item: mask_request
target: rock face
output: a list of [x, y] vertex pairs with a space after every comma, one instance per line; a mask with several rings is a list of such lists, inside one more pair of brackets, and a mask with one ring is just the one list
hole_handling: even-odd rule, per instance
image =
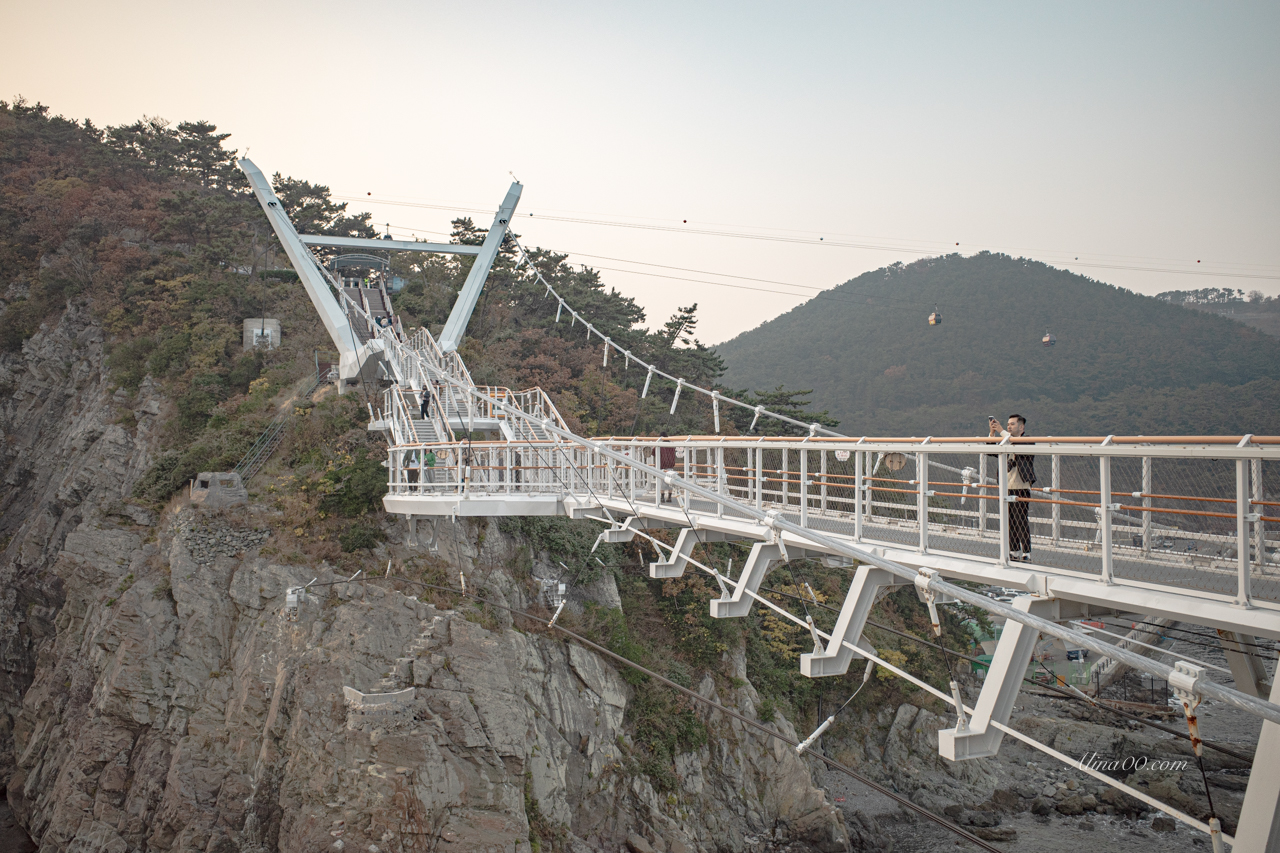
[[[53, 566], [66, 592], [52, 648], [45, 651], [15, 724], [17, 766], [7, 787], [16, 816], [46, 850], [67, 850], [90, 841], [106, 850], [206, 850], [433, 849], [444, 839], [456, 850], [529, 850], [530, 810], [586, 849], [617, 849], [638, 832], [669, 849], [745, 849], [761, 836], [831, 852], [849, 849], [842, 823], [792, 749], [722, 720], [710, 720], [716, 736], [700, 752], [679, 756], [679, 790], [660, 792], [628, 766], [629, 738], [623, 723], [630, 690], [614, 669], [583, 648], [509, 630], [493, 630], [378, 585], [345, 584], [321, 567], [322, 596], [309, 593], [293, 623], [283, 615], [284, 592], [317, 571], [219, 555], [204, 566], [190, 556], [194, 529], [183, 512], [158, 547], [127, 531], [80, 525]], [[721, 699], [749, 714], [755, 692], [746, 686]], [[716, 694], [710, 677], [701, 690]]]
[[148, 380], [136, 395], [111, 390], [104, 364], [103, 333], [84, 306], [71, 304], [57, 323], [45, 325], [23, 345], [22, 353], [0, 355], [0, 555], [0, 786], [13, 766], [12, 723], [22, 696], [34, 677], [39, 647], [51, 638], [63, 596], [60, 579], [50, 571], [69, 533], [87, 519], [109, 518], [114, 528], [151, 524], [151, 513], [122, 501], [151, 461], [148, 447], [162, 406]]
[[[124, 500], [150, 461], [151, 430], [163, 404], [146, 381], [136, 396], [110, 391], [103, 365], [102, 332], [72, 306], [57, 325], [40, 331], [19, 355], [0, 359], [4, 487], [0, 502], [0, 782], [17, 823], [46, 851], [288, 851], [531, 850], [531, 828], [570, 850], [619, 850], [646, 844], [659, 852], [806, 849], [831, 853], [850, 849], [844, 826], [792, 749], [712, 713], [708, 744], [676, 758], [675, 788], [659, 791], [636, 767], [626, 720], [631, 691], [610, 663], [578, 646], [523, 633], [470, 609], [442, 610], [376, 583], [343, 584], [328, 566], [277, 565], [264, 555], [271, 519], [254, 504], [214, 513], [191, 507], [158, 518]], [[742, 686], [720, 687], [708, 676], [698, 690], [750, 717], [759, 701], [739, 656], [727, 660]], [[492, 594], [523, 607], [521, 588], [510, 577], [488, 575]], [[457, 544], [445, 557], [470, 574], [480, 555]], [[290, 617], [286, 592], [318, 577]], [[488, 551], [514, 548], [492, 525], [483, 547]], [[590, 593], [599, 602], [617, 595], [606, 586]], [[779, 716], [773, 726], [793, 737], [792, 727]]]

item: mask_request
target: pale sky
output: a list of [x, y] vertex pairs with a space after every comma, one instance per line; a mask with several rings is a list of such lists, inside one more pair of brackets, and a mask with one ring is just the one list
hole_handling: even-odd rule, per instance
[[[717, 343], [789, 309], [815, 291], [725, 275], [825, 289], [885, 264], [943, 252], [988, 249], [1032, 257], [1139, 291], [1229, 286], [1280, 295], [1280, 4], [634, 3], [601, 3], [74, 2], [4, 3], [0, 24], [10, 35], [0, 56], [0, 99], [22, 95], [68, 117], [118, 125], [148, 115], [214, 122], [263, 169], [323, 183], [402, 235], [447, 231], [451, 212], [385, 201], [480, 209], [475, 221], [487, 227], [514, 173], [525, 185], [516, 226], [525, 243], [575, 253], [572, 260], [604, 268], [605, 282], [639, 301], [656, 325], [680, 305], [698, 302], [703, 342]], [[715, 286], [710, 281], [785, 291], [787, 295]], [[699, 280], [638, 276], [638, 270]], [[592, 222], [539, 220], [540, 214]]]

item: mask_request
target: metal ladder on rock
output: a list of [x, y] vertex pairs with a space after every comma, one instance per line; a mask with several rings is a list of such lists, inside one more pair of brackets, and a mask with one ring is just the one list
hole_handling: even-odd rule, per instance
[[[265, 464], [283, 440], [284, 429], [287, 424], [290, 413], [291, 405], [275, 417], [233, 469], [240, 475], [241, 481], [246, 487], [251, 479]], [[300, 398], [309, 399], [321, 382], [321, 376], [315, 375], [306, 388], [293, 402]]]

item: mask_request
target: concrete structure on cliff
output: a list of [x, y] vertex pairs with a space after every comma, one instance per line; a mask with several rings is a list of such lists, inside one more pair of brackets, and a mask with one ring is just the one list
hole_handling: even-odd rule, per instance
[[[808, 628], [815, 648], [800, 659], [804, 675], [821, 677], [844, 674], [855, 659], [875, 661], [956, 708], [955, 726], [938, 731], [941, 755], [955, 762], [995, 754], [1007, 734], [1063, 760], [1067, 758], [1009, 727], [1010, 713], [1037, 638], [1044, 634], [1168, 681], [1194, 727], [1196, 706], [1206, 697], [1239, 708], [1264, 720], [1234, 850], [1254, 852], [1280, 847], [1280, 679], [1269, 678], [1255, 638], [1280, 641], [1280, 566], [1272, 533], [1280, 518], [1266, 485], [1280, 479], [1280, 436], [1090, 436], [1058, 438], [852, 437], [753, 407], [755, 419], [776, 418], [798, 428], [795, 439], [719, 435], [720, 407], [745, 404], [647, 364], [600, 333], [528, 265], [559, 307], [601, 340], [603, 355], [647, 371], [643, 397], [655, 380], [673, 385], [672, 412], [684, 393], [710, 398], [717, 434], [666, 438], [576, 436], [543, 390], [477, 386], [456, 351], [521, 193], [513, 183], [481, 247], [298, 235], [261, 172], [246, 159], [242, 168], [341, 355], [341, 384], [386, 382], [369, 427], [388, 436], [386, 510], [416, 521], [447, 516], [560, 515], [600, 521], [602, 541], [649, 540], [664, 557], [649, 567], [654, 578], [674, 578], [693, 568], [713, 577], [722, 594], [708, 604], [713, 618], [744, 617], [757, 602]], [[967, 708], [953, 682], [950, 696], [884, 660], [862, 635], [871, 605], [883, 589], [910, 584], [931, 611], [948, 602], [965, 602], [1007, 619], [978, 702]], [[384, 288], [342, 288], [310, 251], [313, 246], [472, 254], [477, 258], [438, 342], [426, 329], [404, 330]], [[1091, 632], [1080, 621], [1115, 610], [1205, 626], [1220, 636], [1235, 686], [1218, 685], [1189, 659], [1167, 665]], [[848, 564], [852, 575], [836, 626], [829, 634], [777, 607], [757, 592], [772, 567], [802, 556]], [[750, 556], [736, 577], [695, 557], [697, 544], [725, 541], [750, 543]], [[1099, 778], [1223, 842], [1221, 829], [1095, 772]], [[1048, 480], [1025, 496], [1009, 485], [1017, 456], [1032, 457]], [[1026, 555], [1011, 550], [1009, 528], [1025, 511], [1032, 550]], [[978, 582], [1021, 591], [1010, 603], [996, 601], [954, 581]], [[648, 533], [658, 527], [679, 530], [670, 547]], [[439, 462], [430, 469], [421, 462], [429, 449]], [[675, 449], [676, 465], [664, 464], [665, 448]]]

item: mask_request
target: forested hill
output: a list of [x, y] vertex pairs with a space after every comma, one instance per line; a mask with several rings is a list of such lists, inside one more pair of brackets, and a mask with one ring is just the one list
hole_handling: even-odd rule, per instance
[[[772, 388], [778, 385], [814, 389], [813, 401], [841, 421], [841, 431], [857, 434], [970, 434], [983, 428], [986, 414], [1026, 413], [1037, 434], [1280, 432], [1280, 341], [1233, 320], [1190, 310], [1032, 261], [985, 252], [971, 257], [950, 255], [868, 272], [716, 348], [728, 367], [723, 383], [731, 387]], [[943, 317], [942, 325], [929, 326], [926, 319], [936, 304]], [[1057, 344], [1047, 349], [1040, 340], [1050, 330]]]

